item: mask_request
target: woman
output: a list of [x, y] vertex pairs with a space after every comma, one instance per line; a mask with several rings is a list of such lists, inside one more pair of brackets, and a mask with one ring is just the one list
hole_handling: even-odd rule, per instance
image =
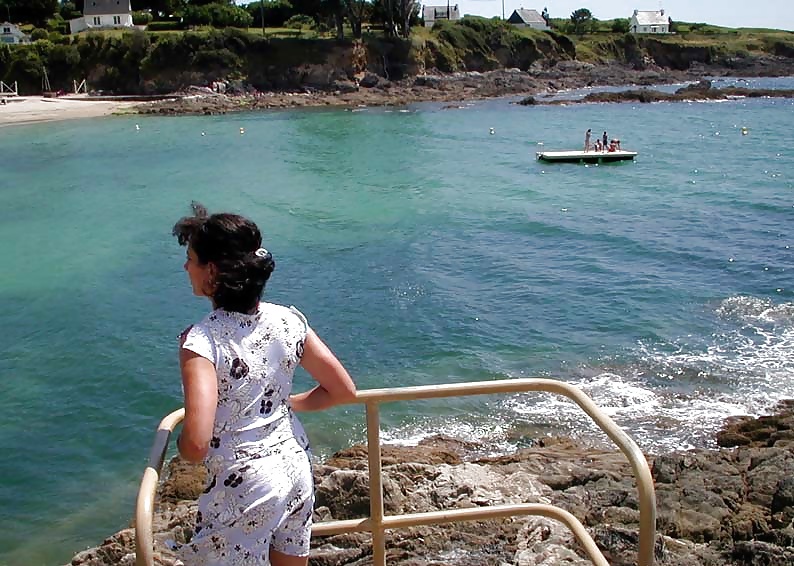
[[[187, 247], [186, 269], [194, 294], [211, 299], [213, 311], [182, 333], [179, 354], [185, 403], [185, 419], [177, 444], [181, 457], [193, 462], [205, 461], [210, 483], [199, 500], [195, 531], [191, 541], [180, 548], [181, 559], [188, 565], [248, 565], [305, 566], [308, 562], [314, 494], [308, 439], [293, 411], [320, 410], [356, 399], [356, 387], [344, 367], [295, 308], [260, 302], [261, 293], [275, 266], [271, 253], [261, 247], [261, 236], [256, 224], [238, 214], [208, 214], [203, 206], [193, 203], [193, 216], [181, 218], [172, 229], [180, 244]], [[299, 363], [319, 384], [306, 393], [291, 395], [293, 372]]]

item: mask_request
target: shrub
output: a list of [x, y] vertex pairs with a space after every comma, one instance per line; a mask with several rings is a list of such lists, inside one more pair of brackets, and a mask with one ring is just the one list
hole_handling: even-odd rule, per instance
[[212, 22], [212, 15], [208, 6], [200, 6], [190, 5], [184, 10], [183, 19], [184, 23], [189, 26], [195, 26], [210, 25]]
[[54, 32], [69, 33], [69, 26], [68, 22], [63, 19], [60, 15], [56, 15], [56, 16], [47, 20], [46, 25], [46, 29], [50, 32]]
[[238, 27], [243, 28], [251, 26], [253, 22], [253, 17], [244, 9], [236, 6], [217, 4], [212, 4], [208, 6], [211, 17], [211, 24], [217, 27]]
[[611, 30], [616, 33], [625, 33], [629, 32], [630, 28], [630, 20], [623, 18], [618, 18], [612, 21]]
[[146, 11], [136, 11], [132, 13], [133, 25], [147, 25], [153, 20], [153, 16], [150, 12]]
[[153, 21], [147, 25], [147, 31], [153, 32], [156, 31], [175, 31], [183, 29], [183, 25], [179, 22], [173, 21]]
[[45, 30], [41, 28], [34, 28], [30, 35], [33, 41], [46, 40], [49, 38], [49, 33]]
[[302, 14], [296, 14], [284, 22], [284, 27], [295, 29], [313, 29], [315, 25], [314, 19], [309, 16]]

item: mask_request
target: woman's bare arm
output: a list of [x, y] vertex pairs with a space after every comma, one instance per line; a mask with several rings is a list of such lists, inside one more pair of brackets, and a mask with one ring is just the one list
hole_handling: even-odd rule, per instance
[[177, 442], [180, 455], [185, 459], [192, 462], [200, 462], [206, 457], [213, 431], [218, 395], [216, 370], [212, 362], [189, 350], [180, 347], [179, 355], [185, 401], [185, 417], [181, 433]]
[[316, 387], [306, 392], [290, 396], [292, 406], [295, 411], [313, 411], [322, 410], [337, 405], [352, 402], [356, 397], [356, 387], [352, 379], [342, 364], [311, 328], [308, 328], [301, 365], [318, 383]]

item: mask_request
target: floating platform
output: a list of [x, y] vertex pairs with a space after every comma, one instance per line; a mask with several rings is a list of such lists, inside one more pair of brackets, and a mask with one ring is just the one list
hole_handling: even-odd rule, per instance
[[622, 150], [610, 152], [608, 151], [586, 151], [575, 150], [573, 151], [544, 151], [536, 153], [537, 159], [546, 162], [577, 163], [604, 163], [633, 160], [638, 154], [637, 152]]

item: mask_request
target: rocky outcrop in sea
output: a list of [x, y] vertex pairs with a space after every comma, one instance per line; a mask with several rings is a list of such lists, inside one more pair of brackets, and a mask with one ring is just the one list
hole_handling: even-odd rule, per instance
[[[794, 401], [786, 400], [770, 416], [730, 418], [717, 436], [718, 450], [697, 449], [648, 457], [656, 488], [657, 516], [656, 563], [663, 566], [766, 566], [794, 564]], [[520, 502], [550, 503], [566, 509], [583, 522], [612, 566], [633, 565], [636, 561], [639, 513], [636, 490], [629, 465], [620, 452], [583, 446], [567, 438], [544, 438], [533, 441], [529, 447], [508, 455], [483, 457], [486, 446], [435, 436], [413, 447], [385, 446], [383, 452], [385, 506], [387, 515]], [[395, 530], [387, 535], [387, 564], [411, 566], [538, 566], [589, 564], [564, 526], [541, 517], [517, 517], [499, 521], [469, 522]], [[315, 520], [356, 518], [368, 514], [367, 452], [365, 446], [353, 446], [336, 454], [314, 470], [317, 493]], [[204, 489], [204, 469], [173, 458], [160, 491], [154, 523], [157, 564], [173, 564], [173, 556], [165, 541], [186, 541], [191, 535], [197, 495]], [[356, 533], [313, 539], [310, 564], [314, 566], [363, 566], [371, 563], [371, 546], [368, 534]], [[134, 531], [131, 527], [114, 534], [97, 547], [78, 553], [71, 561], [72, 566], [134, 565]]]

